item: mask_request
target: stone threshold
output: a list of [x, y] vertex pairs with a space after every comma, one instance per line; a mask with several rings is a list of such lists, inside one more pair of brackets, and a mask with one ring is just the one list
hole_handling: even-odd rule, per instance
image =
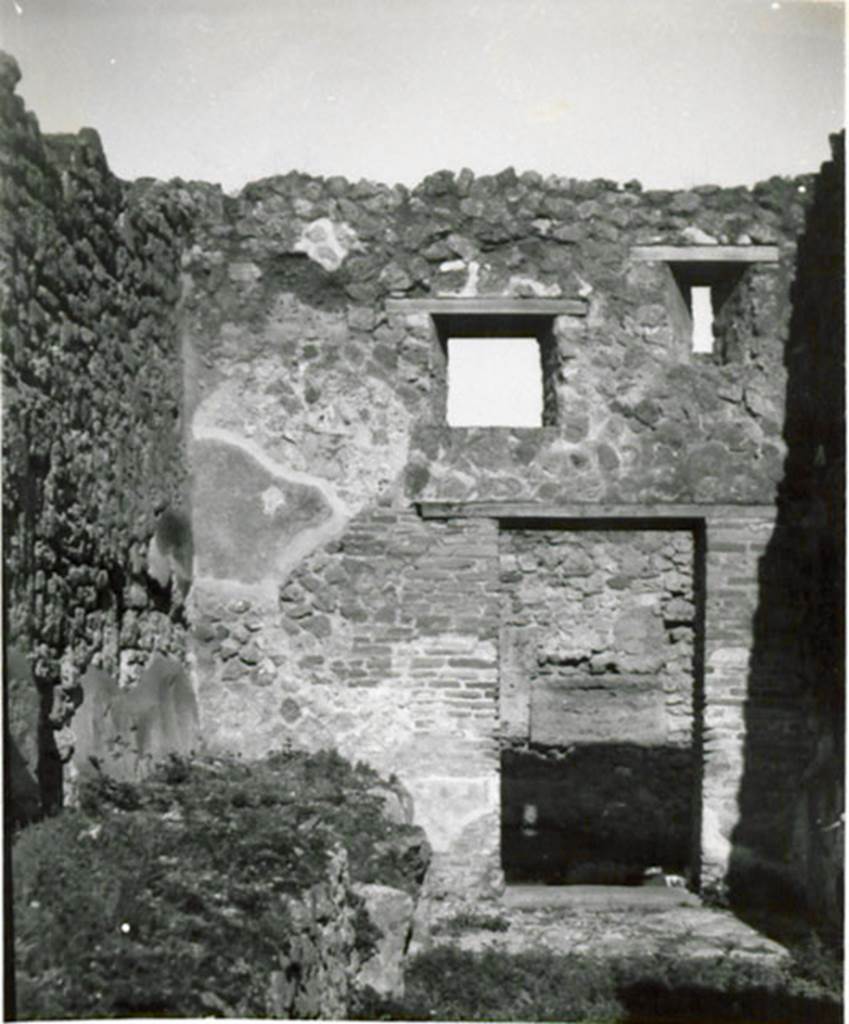
[[454, 501], [422, 500], [415, 503], [418, 514], [424, 519], [467, 518], [581, 520], [626, 519], [641, 520], [646, 519], [716, 521], [720, 523], [726, 519], [775, 520], [777, 506], [757, 504], [657, 503], [651, 504], [629, 503], [592, 503], [494, 500], [490, 501]]
[[[480, 905], [468, 904], [463, 909], [473, 918], [460, 933], [449, 934], [440, 927], [440, 918], [450, 919], [462, 908], [442, 906], [434, 917], [424, 913], [410, 945], [411, 955], [440, 944], [473, 952], [493, 951], [511, 954], [534, 951], [612, 958], [639, 956], [657, 956], [681, 959], [724, 961], [730, 959], [777, 965], [789, 955], [785, 946], [739, 918], [733, 911], [705, 906], [696, 894], [682, 888], [648, 885], [636, 886], [508, 884], [499, 900]], [[486, 917], [499, 917], [501, 928], [488, 926]], [[480, 924], [474, 923], [475, 911], [481, 916]]]
[[641, 911], [664, 911], [681, 906], [700, 907], [702, 902], [697, 895], [684, 888], [663, 886], [569, 885], [508, 884], [501, 901], [506, 908], [520, 910], [568, 909], [618, 911], [636, 910]]

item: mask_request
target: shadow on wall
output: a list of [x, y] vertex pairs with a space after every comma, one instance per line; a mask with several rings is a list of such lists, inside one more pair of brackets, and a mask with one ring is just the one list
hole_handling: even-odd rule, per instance
[[834, 160], [821, 168], [798, 248], [796, 276], [791, 289], [792, 315], [784, 359], [787, 370], [785, 438], [788, 446], [784, 477], [779, 487], [777, 524], [759, 566], [758, 605], [755, 613], [745, 716], [744, 772], [739, 795], [740, 817], [734, 836], [728, 883], [732, 905], [803, 906], [821, 922], [836, 927], [842, 923], [843, 878], [844, 680], [845, 648], [844, 609], [845, 549], [844, 240], [843, 137], [833, 136]]
[[99, 768], [117, 780], [130, 781], [140, 778], [157, 762], [172, 754], [186, 756], [196, 748], [198, 741], [198, 710], [195, 696], [184, 668], [178, 661], [156, 654], [137, 683], [130, 687], [120, 689], [113, 677], [98, 669], [89, 669], [82, 680], [83, 701], [75, 716], [73, 724], [76, 740], [73, 762], [79, 777], [84, 778]]

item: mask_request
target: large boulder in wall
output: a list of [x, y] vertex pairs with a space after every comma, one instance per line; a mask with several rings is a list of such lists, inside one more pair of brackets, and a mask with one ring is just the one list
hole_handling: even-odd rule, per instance
[[361, 966], [356, 977], [356, 984], [361, 987], [370, 987], [380, 995], [388, 998], [399, 999], [403, 997], [404, 987], [403, 962], [411, 935], [415, 905], [413, 898], [402, 890], [374, 883], [356, 883], [353, 888], [362, 899], [369, 917], [380, 933], [374, 952]]

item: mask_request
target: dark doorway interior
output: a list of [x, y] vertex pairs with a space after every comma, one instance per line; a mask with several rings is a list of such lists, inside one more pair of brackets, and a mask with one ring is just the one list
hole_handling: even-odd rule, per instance
[[507, 882], [541, 882], [549, 884], [597, 884], [638, 885], [651, 878], [650, 869], [660, 867], [665, 875], [687, 876], [691, 849], [692, 755], [689, 749], [623, 744], [581, 744], [568, 752], [558, 748], [505, 749], [501, 755], [502, 784], [502, 859]]

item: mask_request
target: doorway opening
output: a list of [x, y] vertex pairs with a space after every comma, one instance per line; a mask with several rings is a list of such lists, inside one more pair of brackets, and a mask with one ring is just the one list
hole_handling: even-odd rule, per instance
[[502, 584], [500, 638], [501, 836], [502, 865], [508, 884], [685, 886], [698, 878], [703, 632], [703, 550], [701, 525], [693, 521], [650, 520], [501, 522], [499, 553]]

